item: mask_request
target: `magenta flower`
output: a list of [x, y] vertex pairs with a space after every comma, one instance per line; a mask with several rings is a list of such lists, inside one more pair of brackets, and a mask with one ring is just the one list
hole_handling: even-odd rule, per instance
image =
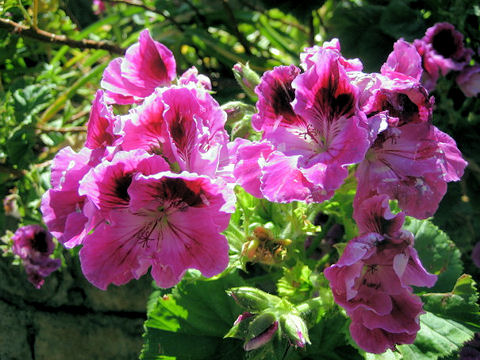
[[135, 102], [140, 102], [146, 97], [153, 93], [156, 87], [169, 85], [176, 76], [176, 64], [172, 52], [162, 44], [153, 40], [148, 30], [143, 30], [140, 34], [138, 42], [128, 48], [124, 58], [118, 58], [113, 60], [105, 70], [103, 76], [101, 84], [103, 88], [107, 90], [106, 95], [110, 103], [125, 104], [131, 104]]
[[422, 60], [415, 46], [401, 39], [400, 39], [395, 42], [393, 52], [389, 55], [386, 63], [382, 67], [380, 72], [384, 75], [391, 73], [400, 73], [413, 78], [419, 82], [423, 71], [422, 66]]
[[51, 182], [52, 188], [47, 191], [43, 196], [41, 206], [43, 218], [50, 232], [65, 246], [70, 248], [75, 246], [81, 244], [83, 237], [89, 230], [89, 226], [87, 226], [87, 217], [83, 214], [83, 209], [86, 203], [86, 198], [78, 194], [78, 186], [79, 182], [83, 177], [98, 161], [91, 155], [95, 152], [85, 147], [77, 153], [69, 147], [61, 149], [54, 158], [51, 173]]
[[115, 116], [110, 106], [106, 104], [103, 90], [98, 90], [93, 102], [87, 127], [87, 138], [84, 146], [91, 149], [101, 148], [114, 145], [115, 141], [118, 137], [114, 132]]
[[473, 97], [477, 96], [480, 92], [480, 65], [476, 65], [472, 66], [466, 66], [457, 77], [456, 81], [458, 85], [466, 97]]
[[[240, 167], [237, 163], [234, 173], [244, 182], [241, 169], [256, 168], [261, 165], [260, 191], [265, 198], [277, 202], [288, 202], [296, 200], [321, 202], [332, 196], [335, 189], [339, 187], [347, 175], [347, 166], [361, 161], [369, 144], [367, 131], [359, 124], [365, 120], [357, 105], [357, 89], [351, 84], [339, 59], [340, 55], [335, 51], [318, 48], [318, 53], [310, 54], [308, 61], [313, 65], [304, 73], [300, 74], [298, 69], [293, 66], [287, 67], [278, 67], [264, 74], [260, 83], [256, 90], [259, 97], [257, 105], [259, 112], [252, 119], [253, 128], [263, 131], [264, 149], [269, 141], [275, 150], [268, 155], [264, 161], [259, 159], [266, 156], [266, 152], [261, 152], [255, 158], [253, 148], [250, 152], [245, 145], [240, 148], [244, 154], [250, 153], [248, 160], [241, 154], [236, 160], [244, 160]], [[248, 165], [246, 161], [253, 161], [252, 165]]]
[[444, 76], [451, 70], [460, 71], [467, 65], [470, 60], [473, 53], [471, 49], [465, 48], [463, 42], [463, 35], [455, 29], [453, 25], [445, 22], [435, 24], [434, 26], [427, 29], [424, 37], [420, 40], [415, 40], [414, 45], [419, 53], [422, 57], [422, 62], [424, 70], [424, 76], [422, 82], [426, 88], [430, 91], [434, 89], [440, 73]]
[[409, 344], [413, 343], [420, 328], [419, 321], [419, 317], [423, 312], [422, 307], [422, 303], [419, 298], [408, 291], [404, 289], [401, 294], [391, 296], [392, 302], [392, 309], [390, 313], [385, 315], [379, 315], [373, 311], [361, 308], [355, 310], [351, 316], [352, 320], [350, 327], [350, 332], [352, 337], [359, 346], [366, 351], [372, 353], [383, 353], [388, 349], [395, 350], [395, 346], [399, 344]]
[[351, 332], [352, 336], [359, 346], [369, 352], [380, 353], [389, 348], [393, 349], [396, 344], [412, 343], [419, 328], [418, 317], [422, 311], [421, 301], [411, 293], [410, 285], [431, 287], [435, 284], [437, 277], [427, 272], [422, 265], [413, 246], [413, 234], [401, 229], [404, 221], [404, 213], [395, 215], [390, 212], [387, 195], [373, 197], [363, 202], [354, 216], [357, 222], [360, 235], [349, 242], [338, 262], [324, 271], [326, 277], [330, 282], [335, 301], [346, 309], [348, 315], [352, 317]]
[[198, 86], [207, 90], [212, 90], [212, 87], [210, 79], [206, 76], [201, 74], [198, 74], [198, 70], [196, 67], [192, 66], [192, 67], [188, 69], [179, 77], [178, 82], [179, 85], [183, 85], [194, 84]]
[[99, 15], [106, 11], [106, 7], [103, 1], [101, 0], [93, 0], [92, 6], [93, 4], [94, 13], [97, 15]]
[[51, 234], [47, 232], [44, 228], [39, 225], [28, 225], [18, 229], [12, 238], [13, 244], [12, 249], [13, 253], [17, 255], [22, 259], [22, 263], [25, 268], [29, 280], [38, 290], [44, 283], [44, 278], [48, 276], [60, 267], [61, 263], [60, 259], [53, 259], [49, 257], [53, 253], [55, 246]]
[[137, 174], [132, 178], [127, 190], [130, 201], [129, 207], [113, 209], [109, 212], [109, 222], [104, 222], [85, 238], [83, 247], [79, 253], [83, 272], [89, 281], [103, 290], [111, 283], [118, 285], [124, 284], [133, 278], [139, 278], [152, 266], [152, 276], [160, 287], [171, 287], [178, 283], [186, 270], [192, 268], [200, 270], [204, 276], [211, 277], [223, 271], [228, 263], [228, 245], [225, 237], [219, 233], [228, 226], [231, 210], [232, 195], [207, 177], [187, 173], [175, 174], [167, 171], [149, 175]]
[[104, 159], [101, 163], [90, 169], [88, 173], [83, 176], [79, 183], [78, 194], [88, 199], [101, 212], [101, 216], [107, 218], [111, 210], [117, 209], [128, 208], [130, 204], [130, 198], [127, 190], [128, 190], [134, 176], [139, 173], [145, 175], [150, 175], [171, 169], [160, 155], [150, 155], [145, 151], [140, 149], [133, 151], [120, 151], [115, 154], [111, 160]]
[[143, 149], [152, 153], [161, 154], [172, 166], [182, 170], [213, 176], [219, 171], [223, 160], [228, 157], [227, 145], [228, 141], [228, 135], [224, 128], [226, 114], [219, 106], [209, 93], [200, 88], [172, 87], [165, 89], [159, 89], [149, 97], [145, 99], [144, 103], [122, 118], [122, 135], [121, 145], [124, 150]]
[[433, 215], [437, 208], [447, 189], [446, 182], [459, 180], [466, 165], [454, 141], [431, 124], [433, 102], [426, 91], [414, 78], [391, 71], [387, 71], [385, 76], [377, 74], [374, 81], [367, 82], [369, 98], [364, 100], [363, 110], [369, 115], [368, 124], [371, 138], [373, 142], [364, 159], [360, 164], [356, 172], [358, 186], [354, 206], [357, 207], [362, 201], [376, 194], [386, 194], [392, 199], [397, 199], [401, 208], [409, 215], [422, 219]]

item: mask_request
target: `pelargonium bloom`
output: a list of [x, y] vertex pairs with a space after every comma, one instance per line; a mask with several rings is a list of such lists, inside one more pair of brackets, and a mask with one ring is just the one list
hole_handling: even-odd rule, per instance
[[364, 201], [354, 216], [359, 228], [359, 236], [348, 243], [338, 262], [324, 271], [326, 277], [330, 282], [335, 301], [346, 309], [348, 315], [352, 317], [351, 332], [353, 338], [361, 347], [370, 352], [378, 353], [394, 347], [396, 344], [413, 342], [416, 333], [419, 329], [418, 318], [422, 310], [421, 303], [411, 292], [411, 285], [432, 287], [438, 277], [427, 272], [423, 267], [413, 246], [414, 239], [411, 233], [401, 229], [404, 221], [404, 213], [392, 214], [389, 209], [388, 197], [383, 195], [373, 197]]
[[53, 259], [49, 257], [53, 253], [55, 246], [52, 239], [52, 235], [39, 225], [28, 225], [22, 227], [17, 230], [12, 238], [13, 242], [12, 251], [21, 258], [30, 282], [38, 289], [44, 284], [44, 278], [48, 276], [60, 267], [61, 263], [60, 259]]
[[129, 198], [129, 206], [111, 210], [107, 221], [101, 224], [85, 238], [80, 254], [80, 258], [83, 272], [87, 279], [99, 288], [104, 289], [111, 283], [118, 285], [124, 284], [133, 278], [139, 278], [152, 266], [151, 274], [160, 287], [167, 288], [178, 283], [186, 270], [192, 268], [200, 270], [204, 276], [211, 277], [223, 271], [228, 263], [228, 244], [226, 238], [220, 234], [227, 227], [232, 209], [231, 193], [207, 177], [184, 172], [179, 174], [171, 173], [168, 166], [165, 162], [164, 171], [151, 175], [135, 174], [126, 190]]
[[151, 153], [160, 154], [167, 160], [172, 167], [191, 172], [213, 176], [220, 170], [220, 165], [224, 157], [228, 157], [227, 152], [228, 135], [224, 128], [226, 114], [208, 92], [201, 88], [189, 87], [171, 87], [164, 89], [158, 89], [140, 105], [122, 118], [122, 132], [121, 146], [123, 150], [143, 149]]
[[476, 65], [472, 66], [466, 66], [457, 77], [456, 81], [458, 85], [466, 97], [473, 97], [477, 96], [480, 92], [480, 65]]
[[[263, 131], [263, 142], [272, 144], [274, 151], [270, 153], [261, 166], [260, 191], [264, 198], [278, 202], [288, 202], [296, 200], [321, 202], [331, 197], [335, 189], [339, 187], [348, 173], [347, 166], [361, 161], [369, 144], [367, 132], [361, 124], [364, 120], [364, 115], [359, 111], [357, 101], [357, 89], [351, 83], [339, 59], [341, 55], [336, 51], [319, 48], [317, 53], [309, 55], [308, 61], [312, 64], [306, 72], [300, 74], [300, 70], [293, 66], [278, 67], [264, 74], [256, 91], [259, 97], [257, 105], [259, 112], [252, 119], [253, 128]], [[253, 156], [249, 160], [259, 164], [258, 159]], [[236, 176], [242, 176], [237, 164]], [[247, 147], [243, 145], [242, 150], [246, 155]], [[244, 162], [245, 169], [250, 167]]]
[[86, 198], [78, 194], [78, 186], [79, 182], [88, 171], [97, 163], [97, 159], [91, 155], [95, 152], [87, 148], [83, 148], [77, 153], [67, 146], [58, 152], [53, 161], [51, 172], [51, 182], [52, 188], [47, 191], [42, 197], [41, 210], [45, 223], [52, 234], [65, 246], [70, 248], [75, 246], [81, 244], [84, 235], [90, 230], [87, 224], [87, 218], [83, 212], [86, 202]]
[[424, 37], [420, 40], [415, 40], [414, 44], [422, 58], [422, 62], [425, 72], [422, 81], [425, 86], [429, 91], [434, 89], [440, 73], [444, 76], [451, 70], [460, 71], [470, 60], [473, 53], [471, 49], [464, 47], [463, 40], [463, 36], [452, 24], [445, 22], [435, 24], [435, 25], [427, 29]]
[[358, 184], [354, 207], [375, 194], [386, 194], [392, 199], [397, 199], [401, 208], [409, 215], [419, 218], [426, 218], [434, 214], [447, 189], [446, 182], [459, 180], [466, 165], [454, 141], [431, 124], [433, 103], [426, 90], [412, 76], [400, 75], [390, 69], [384, 75], [378, 74], [375, 78], [376, 82], [371, 82], [372, 88], [367, 89], [370, 95], [364, 102], [363, 109], [368, 116], [368, 123], [373, 142], [364, 159], [360, 164], [356, 172]]
[[382, 74], [393, 73], [400, 73], [411, 77], [418, 81], [420, 80], [423, 71], [422, 68], [422, 60], [415, 46], [401, 39], [400, 39], [395, 42], [393, 52], [388, 57], [386, 63], [382, 66], [381, 71]]
[[131, 104], [135, 102], [140, 102], [154, 91], [156, 87], [169, 85], [176, 76], [176, 64], [172, 52], [164, 45], [152, 39], [147, 29], [140, 32], [139, 41], [128, 48], [124, 58], [118, 58], [113, 60], [105, 70], [103, 76], [101, 84], [106, 91], [106, 95], [111, 103], [124, 104]]

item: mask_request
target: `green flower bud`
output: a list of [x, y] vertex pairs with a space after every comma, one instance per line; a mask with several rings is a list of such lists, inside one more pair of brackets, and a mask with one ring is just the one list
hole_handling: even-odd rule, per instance
[[310, 344], [308, 329], [304, 320], [299, 316], [292, 313], [288, 313], [290, 314], [285, 314], [280, 317], [280, 324], [283, 332], [287, 338], [291, 341], [297, 346], [303, 348], [307, 343]]
[[252, 312], [257, 313], [268, 308], [274, 307], [280, 303], [281, 299], [275, 296], [269, 294], [256, 288], [250, 287], [239, 287], [230, 289], [228, 293], [232, 296], [237, 303], [248, 311]]
[[268, 313], [262, 313], [256, 316], [249, 326], [244, 348], [247, 351], [253, 350], [258, 348], [264, 345], [270, 341], [278, 330], [278, 322], [275, 315], [271, 313], [267, 312]]
[[233, 70], [234, 76], [237, 81], [242, 88], [246, 93], [252, 100], [256, 101], [258, 98], [254, 90], [256, 86], [260, 83], [260, 78], [258, 74], [249, 67], [248, 62], [246, 65], [238, 63], [233, 66]]

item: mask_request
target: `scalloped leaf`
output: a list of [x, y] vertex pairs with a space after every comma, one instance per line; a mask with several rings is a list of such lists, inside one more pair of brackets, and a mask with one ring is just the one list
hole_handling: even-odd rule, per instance
[[168, 294], [161, 296], [161, 292], [154, 292], [153, 296], [157, 296], [156, 303], [154, 299], [150, 299], [149, 306], [148, 318], [144, 325], [146, 331], [144, 335], [144, 345], [140, 356], [142, 360], [165, 359], [199, 359], [226, 359], [231, 360], [242, 359], [244, 354], [240, 341], [232, 339], [223, 339], [241, 310], [225, 292], [229, 288], [240, 285], [243, 281], [236, 275], [231, 274], [224, 277], [213, 280], [182, 281]]
[[450, 239], [448, 235], [442, 231], [428, 220], [419, 220], [407, 217], [404, 228], [412, 232], [415, 237], [415, 248], [418, 252], [420, 258], [425, 269], [431, 273], [438, 275], [438, 280], [434, 287], [430, 288], [418, 288], [419, 291], [432, 292], [448, 292], [453, 288], [457, 280], [463, 272], [463, 264], [461, 260], [461, 253]]

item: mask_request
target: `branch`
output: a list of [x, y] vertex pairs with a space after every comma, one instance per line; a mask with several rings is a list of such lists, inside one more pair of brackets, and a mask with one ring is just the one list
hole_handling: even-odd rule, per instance
[[250, 46], [247, 40], [241, 32], [240, 33], [236, 19], [232, 10], [228, 3], [228, 0], [223, 0], [222, 2], [226, 13], [231, 23], [231, 27], [235, 34], [238, 40], [245, 50], [245, 54], [251, 55], [251, 52], [249, 46]]
[[61, 133], [80, 132], [86, 132], [87, 130], [85, 126], [73, 126], [66, 128], [58, 128], [43, 126], [37, 125], [36, 128], [41, 132], [57, 132]]
[[0, 29], [5, 29], [12, 33], [50, 43], [61, 45], [67, 45], [71, 47], [82, 49], [100, 49], [110, 51], [108, 52], [121, 55], [125, 54], [125, 50], [117, 45], [106, 41], [95, 41], [86, 39], [80, 40], [76, 40], [69, 38], [64, 35], [57, 35], [37, 28], [37, 29], [20, 24], [8, 19], [0, 18]]

